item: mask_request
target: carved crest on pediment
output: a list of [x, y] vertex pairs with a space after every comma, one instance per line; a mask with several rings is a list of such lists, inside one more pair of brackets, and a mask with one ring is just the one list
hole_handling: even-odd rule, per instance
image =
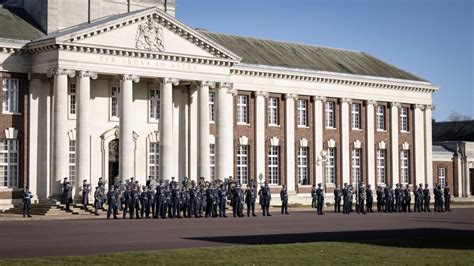
[[143, 23], [138, 25], [136, 39], [136, 48], [141, 49], [152, 51], [158, 51], [163, 52], [164, 48], [163, 27], [161, 26], [157, 17], [152, 16], [147, 20]]

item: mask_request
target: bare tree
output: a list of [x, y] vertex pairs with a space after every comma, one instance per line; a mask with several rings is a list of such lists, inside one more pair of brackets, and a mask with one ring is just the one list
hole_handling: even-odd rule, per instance
[[464, 115], [460, 113], [456, 112], [451, 112], [448, 117], [448, 121], [462, 121], [471, 120], [472, 118], [468, 115]]

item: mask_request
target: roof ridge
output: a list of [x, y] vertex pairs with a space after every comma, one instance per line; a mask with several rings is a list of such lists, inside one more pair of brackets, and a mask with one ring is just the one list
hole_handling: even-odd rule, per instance
[[335, 50], [346, 51], [350, 52], [368, 54], [362, 51], [343, 48], [340, 48], [327, 46], [312, 44], [302, 43], [291, 41], [287, 41], [271, 39], [261, 38], [256, 37], [252, 36], [239, 35], [226, 33], [215, 32], [198, 28], [195, 28], [196, 31], [206, 34], [207, 33], [232, 37], [237, 37], [241, 38], [252, 39], [260, 41], [266, 41], [280, 43], [287, 44], [291, 44], [308, 47], [318, 48], [322, 48]]

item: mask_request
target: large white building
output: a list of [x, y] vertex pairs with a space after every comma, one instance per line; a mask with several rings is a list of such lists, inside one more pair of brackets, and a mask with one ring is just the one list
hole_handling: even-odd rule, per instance
[[194, 180], [203, 177], [207, 179], [233, 177], [245, 184], [251, 180], [268, 181], [276, 194], [282, 184], [287, 184], [291, 202], [305, 202], [310, 198], [311, 184], [324, 183], [329, 194], [336, 185], [354, 182], [358, 178], [371, 185], [433, 183], [431, 126], [432, 118], [432, 93], [438, 89], [435, 85], [362, 52], [272, 41], [214, 33], [193, 29], [174, 18], [174, 1], [110, 1], [6, 1], [0, 11], [7, 27], [0, 29], [0, 79], [3, 85], [3, 111], [0, 117], [2, 150], [0, 164], [0, 206], [9, 207], [18, 197], [18, 191], [28, 185], [40, 201], [59, 195], [64, 176], [72, 180], [78, 194], [83, 178], [96, 185], [99, 177], [109, 180], [116, 176], [125, 179], [134, 177], [144, 184], [147, 176], [168, 181], [173, 175], [178, 179], [187, 176]]

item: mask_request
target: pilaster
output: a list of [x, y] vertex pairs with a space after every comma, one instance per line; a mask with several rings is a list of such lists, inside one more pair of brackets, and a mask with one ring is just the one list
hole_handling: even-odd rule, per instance
[[286, 117], [285, 119], [286, 123], [285, 127], [286, 147], [286, 179], [287, 188], [288, 192], [295, 192], [296, 187], [295, 184], [296, 180], [295, 179], [295, 101], [297, 98], [297, 94], [285, 94], [286, 110]]

